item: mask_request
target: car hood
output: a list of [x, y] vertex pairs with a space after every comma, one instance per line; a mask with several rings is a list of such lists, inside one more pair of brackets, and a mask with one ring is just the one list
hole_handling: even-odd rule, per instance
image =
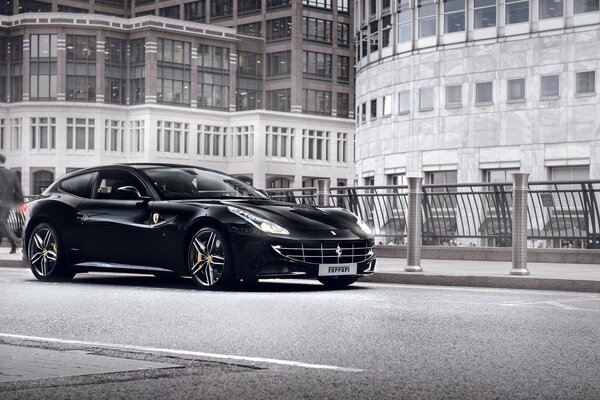
[[310, 206], [279, 202], [271, 200], [243, 200], [239, 201], [223, 201], [224, 204], [246, 210], [271, 221], [281, 225], [287, 229], [302, 230], [308, 229], [312, 230], [316, 229], [329, 230], [354, 230], [359, 229], [356, 223], [356, 218], [350, 213], [340, 208], [331, 208]]

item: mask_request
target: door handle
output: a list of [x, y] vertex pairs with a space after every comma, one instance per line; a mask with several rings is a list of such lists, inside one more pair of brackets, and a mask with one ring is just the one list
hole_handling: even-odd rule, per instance
[[86, 220], [86, 216], [82, 213], [78, 212], [76, 214], [76, 218], [78, 222], [84, 222]]

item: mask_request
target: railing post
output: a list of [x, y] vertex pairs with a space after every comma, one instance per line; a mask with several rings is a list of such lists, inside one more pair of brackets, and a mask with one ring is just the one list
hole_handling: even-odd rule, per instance
[[530, 275], [527, 266], [527, 211], [528, 189], [528, 173], [513, 173], [513, 212], [512, 235], [512, 268], [510, 271], [510, 275]]
[[407, 224], [407, 264], [404, 270], [407, 272], [422, 272], [421, 261], [422, 231], [421, 220], [421, 209], [422, 185], [423, 177], [408, 177], [408, 201]]
[[328, 179], [318, 179], [317, 182], [317, 203], [318, 205], [327, 206], [329, 205], [329, 196], [330, 180]]

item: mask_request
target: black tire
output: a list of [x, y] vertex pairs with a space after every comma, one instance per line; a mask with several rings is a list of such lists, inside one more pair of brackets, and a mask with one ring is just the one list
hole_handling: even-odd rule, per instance
[[33, 274], [38, 280], [48, 282], [69, 281], [75, 276], [75, 272], [69, 270], [66, 264], [66, 256], [62, 241], [56, 229], [51, 225], [47, 223], [41, 223], [34, 227], [29, 238], [27, 245], [28, 262], [31, 268]]
[[193, 280], [200, 289], [218, 289], [226, 287], [232, 283], [233, 271], [233, 262], [232, 253], [229, 242], [225, 234], [216, 228], [210, 227], [206, 227], [197, 231], [193, 236], [190, 242], [188, 252], [188, 271]]
[[355, 276], [335, 276], [331, 277], [321, 277], [317, 279], [328, 288], [333, 289], [341, 289], [346, 287], [356, 282], [359, 277]]

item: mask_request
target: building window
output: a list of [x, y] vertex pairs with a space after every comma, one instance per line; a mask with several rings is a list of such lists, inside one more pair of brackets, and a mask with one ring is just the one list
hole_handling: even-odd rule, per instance
[[427, 172], [425, 175], [425, 184], [434, 185], [453, 184], [457, 184], [457, 170], [451, 171], [439, 171]]
[[575, 166], [571, 167], [554, 167], [550, 168], [550, 181], [577, 181], [588, 180], [589, 178], [590, 169], [589, 166]]
[[121, 152], [125, 151], [124, 140], [125, 142], [125, 122], [117, 120], [105, 120], [105, 150], [115, 152]]
[[206, 125], [198, 125], [197, 150], [197, 154], [206, 156], [221, 157], [225, 157], [227, 154], [227, 129], [223, 127]]
[[267, 110], [286, 112], [289, 112], [291, 109], [291, 89], [280, 89], [276, 90], [266, 91], [266, 106]]
[[401, 186], [405, 185], [405, 174], [399, 174], [395, 173], [397, 174], [387, 174], [386, 177], [386, 184], [392, 186]]
[[197, 107], [201, 108], [221, 110], [229, 110], [229, 88], [230, 84], [229, 67], [229, 48], [199, 44], [198, 47], [197, 96]]
[[254, 131], [254, 126], [253, 125], [249, 126], [239, 126], [235, 127], [234, 140], [234, 157], [249, 157], [253, 155]]
[[445, 33], [461, 32], [465, 30], [465, 0], [448, 0], [444, 2], [444, 19]]
[[310, 114], [331, 115], [331, 91], [324, 91], [308, 89], [303, 89], [303, 112]]
[[190, 106], [191, 80], [191, 44], [188, 42], [159, 38], [157, 49], [157, 102], [161, 104], [186, 105]]
[[337, 112], [337, 117], [342, 117], [347, 118], [349, 117], [350, 109], [350, 95], [347, 93], [337, 93], [337, 107], [336, 114]]
[[292, 32], [292, 26], [291, 17], [285, 17], [283, 18], [275, 19], [267, 21], [267, 40], [279, 40], [291, 38]]
[[238, 25], [237, 29], [237, 33], [240, 34], [257, 37], [262, 37], [262, 22], [255, 22], [246, 24], [240, 25]]
[[496, 26], [496, 0], [474, 0], [474, 25], [475, 29], [480, 29], [485, 28], [492, 27]]
[[105, 51], [105, 86], [104, 101], [108, 103], [123, 104], [127, 103], [126, 85], [127, 77], [127, 41], [113, 38], [106, 38]]
[[159, 121], [157, 123], [157, 146], [156, 150], [160, 152], [175, 153], [188, 153], [188, 146], [189, 124], [169, 121]]
[[476, 105], [482, 105], [491, 104], [493, 101], [493, 82], [477, 82], [476, 85]]
[[11, 38], [0, 37], [0, 54], [7, 55], [0, 58], [0, 102], [16, 102], [22, 100], [23, 76], [22, 68], [23, 58], [23, 51], [22, 36], [9, 37]]
[[348, 148], [348, 134], [339, 132], [337, 134], [337, 162], [345, 163], [349, 160], [347, 158]]
[[529, 21], [529, 0], [506, 0], [506, 25], [510, 24], [523, 23]]
[[281, 7], [287, 6], [291, 4], [292, 2], [292, 0], [267, 0], [267, 9]]
[[558, 98], [560, 95], [560, 82], [559, 75], [549, 75], [541, 77], [541, 99], [548, 98]]
[[236, 0], [238, 1], [238, 5], [237, 9], [238, 13], [245, 13], [259, 11], [261, 10], [262, 0]]
[[397, 36], [398, 43], [410, 42], [412, 39], [412, 9], [408, 7], [408, 3], [403, 3], [401, 6], [400, 11], [397, 15]]
[[525, 78], [520, 78], [518, 79], [512, 79], [508, 80], [508, 101], [510, 102], [525, 101]]
[[262, 93], [263, 83], [262, 79], [263, 71], [262, 54], [240, 51], [238, 52], [237, 89], [237, 111], [260, 109], [262, 106]]
[[332, 25], [331, 21], [307, 17], [303, 17], [303, 38], [305, 39], [329, 43], [331, 43], [332, 39]]
[[351, 0], [337, 0], [337, 8], [338, 12], [348, 13], [349, 11], [349, 1]]
[[375, 18], [377, 13], [377, 0], [369, 0], [369, 14], [371, 18]]
[[377, 52], [379, 48], [379, 21], [374, 21], [369, 24], [370, 31], [369, 42], [369, 51], [370, 53]]
[[392, 37], [392, 21], [391, 16], [386, 16], [382, 18], [382, 39], [381, 46], [382, 48], [386, 48], [392, 45], [393, 42]]
[[398, 114], [405, 114], [409, 113], [410, 109], [410, 92], [408, 91], [403, 91], [398, 94]]
[[291, 73], [291, 51], [282, 51], [284, 52], [267, 53], [267, 77], [276, 77], [289, 76]]
[[326, 131], [310, 130], [303, 129], [302, 138], [302, 149], [303, 159], [308, 160], [318, 160], [329, 161], [330, 132]]
[[291, 128], [266, 125], [265, 146], [265, 156], [270, 157], [274, 157], [293, 158], [294, 145], [293, 145], [295, 129]]
[[67, 60], [66, 85], [66, 96], [67, 100], [76, 101], [96, 101], [96, 36], [71, 35], [67, 35], [66, 43], [67, 51], [66, 62]]
[[450, 108], [455, 107], [462, 107], [462, 85], [451, 85], [446, 87], [446, 107]]
[[539, 5], [539, 19], [545, 19], [561, 17], [563, 16], [563, 0], [540, 0]]
[[32, 173], [33, 188], [32, 189], [32, 195], [40, 195], [45, 190], [53, 183], [54, 179], [54, 173], [50, 171], [46, 170], [39, 170]]
[[349, 24], [337, 22], [337, 42], [338, 46], [349, 46], [350, 44], [350, 31]]
[[418, 17], [419, 30], [418, 34], [419, 38], [431, 37], [436, 35], [436, 3], [433, 2], [433, 0], [419, 0]]
[[595, 71], [588, 71], [584, 72], [576, 72], [576, 94], [580, 95], [581, 94], [594, 94], [596, 90], [595, 89]]
[[55, 100], [57, 95], [57, 35], [49, 35], [44, 34], [40, 35], [30, 35], [30, 100]]
[[11, 132], [10, 137], [11, 135], [11, 150], [21, 150], [21, 145], [22, 139], [21, 141], [22, 127], [22, 118], [11, 118], [10, 120]]
[[211, 0], [210, 6], [211, 12], [211, 19], [223, 18], [230, 17], [232, 12], [232, 4], [233, 0]]
[[574, 13], [577, 14], [592, 12], [596, 12], [599, 11], [599, 0], [574, 0]]
[[377, 117], [377, 99], [372, 99], [370, 102], [370, 118], [371, 120], [375, 120]]
[[5, 132], [6, 132], [5, 119], [0, 119], [0, 150], [5, 150], [5, 149], [7, 146], [7, 140]]
[[315, 7], [319, 8], [330, 9], [332, 8], [332, 0], [303, 0], [303, 4], [307, 6]]
[[145, 39], [141, 38], [130, 41], [129, 56], [129, 104], [143, 104], [145, 101]]
[[188, 21], [199, 22], [204, 22], [206, 18], [205, 11], [205, 0], [201, 0], [199, 1], [195, 1], [191, 3], [184, 4], [184, 19]]
[[494, 169], [484, 170], [484, 178], [486, 183], [507, 183], [512, 182], [512, 173], [519, 172], [518, 167], [513, 169]]
[[95, 141], [95, 119], [79, 118], [67, 118], [67, 149], [82, 150], [93, 150]]
[[159, 16], [167, 18], [178, 19], [180, 19], [180, 9], [179, 5], [175, 5], [175, 6], [166, 7], [162, 8], [159, 9]]
[[133, 152], [144, 152], [145, 128], [145, 120], [136, 120], [130, 122], [131, 141], [130, 150]]
[[422, 88], [420, 89], [419, 90], [419, 110], [422, 111], [428, 111], [433, 110], [433, 88]]
[[350, 58], [346, 56], [337, 56], [337, 79], [338, 83], [346, 83], [346, 84], [350, 82]]
[[362, 103], [361, 106], [360, 114], [361, 118], [361, 122], [363, 125], [366, 121], [366, 103]]
[[392, 107], [392, 95], [387, 95], [382, 97], [382, 116], [384, 117], [388, 117], [391, 115]]
[[304, 51], [303, 54], [304, 61], [303, 64], [303, 76], [308, 77], [326, 79], [331, 79], [331, 66], [332, 58], [331, 54]]
[[36, 117], [31, 119], [31, 124], [30, 128], [31, 136], [31, 149], [55, 149], [56, 145], [56, 118]]

